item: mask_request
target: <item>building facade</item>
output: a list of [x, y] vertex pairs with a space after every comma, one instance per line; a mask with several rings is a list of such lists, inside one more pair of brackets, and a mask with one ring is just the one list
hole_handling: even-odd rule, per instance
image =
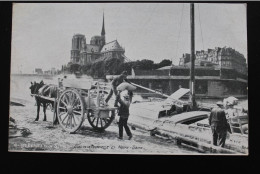
[[[247, 96], [247, 75], [240, 73], [233, 69], [227, 68], [220, 69], [213, 66], [195, 66], [195, 90], [196, 96], [203, 97], [225, 98], [231, 95], [238, 97], [243, 97]], [[161, 91], [162, 93], [170, 95], [179, 89], [180, 87], [185, 88], [190, 88], [190, 67], [186, 66], [167, 66], [167, 67], [154, 70], [133, 70], [132, 75], [130, 75], [126, 78], [132, 82], [140, 85], [154, 90]], [[147, 92], [146, 90], [139, 88], [134, 92], [139, 93], [143, 93]], [[113, 79], [108, 74], [107, 79]]]
[[35, 73], [38, 74], [43, 74], [43, 70], [40, 68], [35, 68]]
[[[207, 66], [218, 65], [220, 69], [221, 68], [229, 68], [234, 69], [239, 72], [245, 74], [247, 74], [247, 66], [245, 57], [240, 53], [234, 49], [225, 47], [221, 48], [217, 47], [214, 49], [209, 49], [206, 51], [202, 50], [200, 51], [196, 51], [195, 56], [196, 57], [195, 61], [195, 65], [202, 66]], [[183, 55], [180, 59], [179, 65], [183, 66], [190, 63], [190, 54], [183, 54]]]
[[125, 49], [121, 47], [117, 40], [112, 41], [107, 43], [106, 41], [105, 32], [104, 17], [104, 13], [103, 16], [103, 21], [101, 33], [101, 36], [92, 36], [89, 44], [86, 43], [86, 39], [85, 35], [81, 34], [75, 34], [72, 39], [72, 45], [70, 62], [73, 64], [85, 65], [89, 63], [93, 63], [93, 62], [107, 59], [112, 58], [125, 59]]

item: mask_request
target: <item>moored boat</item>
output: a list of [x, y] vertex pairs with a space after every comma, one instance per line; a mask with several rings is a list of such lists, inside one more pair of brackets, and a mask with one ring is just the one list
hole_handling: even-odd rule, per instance
[[[210, 111], [186, 111], [182, 109], [186, 107], [182, 107], [177, 105], [166, 105], [170, 101], [164, 100], [148, 101], [138, 102], [134, 101], [131, 105], [130, 110], [129, 124], [135, 127], [144, 129], [150, 131], [151, 136], [158, 135], [177, 140], [185, 144], [188, 144], [192, 146], [198, 147], [204, 151], [213, 151], [217, 149], [219, 150], [216, 152], [221, 152], [226, 153], [229, 149], [233, 153], [237, 153], [248, 154], [248, 131], [246, 126], [248, 123], [248, 117], [247, 113], [233, 117], [228, 119], [232, 130], [232, 134], [228, 133], [225, 148], [220, 148], [212, 146], [212, 134], [208, 119]], [[175, 111], [177, 107], [181, 111]], [[232, 121], [236, 120], [235, 123]]]

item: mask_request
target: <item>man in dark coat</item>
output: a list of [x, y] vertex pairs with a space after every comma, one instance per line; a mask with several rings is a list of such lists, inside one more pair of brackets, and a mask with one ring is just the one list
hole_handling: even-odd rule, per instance
[[225, 113], [223, 109], [223, 105], [222, 102], [217, 102], [217, 108], [213, 108], [210, 114], [209, 119], [209, 124], [211, 127], [213, 135], [213, 145], [217, 146], [219, 141], [219, 145], [222, 147], [226, 146], [225, 145], [225, 142], [228, 130], [231, 134], [231, 131], [229, 125], [226, 118]]
[[117, 95], [117, 99], [120, 104], [120, 105], [119, 109], [118, 114], [120, 118], [119, 119], [119, 139], [123, 139], [123, 128], [125, 128], [126, 133], [129, 137], [129, 141], [132, 137], [132, 134], [127, 124], [127, 123], [129, 116], [129, 109], [132, 99], [133, 93], [130, 91], [129, 90], [126, 94], [125, 92], [124, 94], [125, 90], [122, 95], [124, 97], [121, 100], [120, 93]]
[[[110, 92], [106, 98], [105, 101], [107, 104], [110, 99], [113, 93], [117, 96], [118, 92], [117, 90], [117, 86], [121, 84], [123, 81], [124, 83], [124, 81], [129, 83], [129, 81], [127, 79], [127, 72], [125, 71], [123, 71], [120, 76], [117, 77], [112, 80], [112, 84]], [[118, 107], [117, 103], [118, 103], [117, 99], [116, 98], [114, 105], [116, 107]]]

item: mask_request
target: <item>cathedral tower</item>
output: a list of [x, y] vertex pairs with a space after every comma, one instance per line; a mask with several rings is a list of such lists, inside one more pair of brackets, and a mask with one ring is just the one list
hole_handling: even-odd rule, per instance
[[81, 34], [75, 34], [72, 39], [72, 43], [71, 56], [71, 62], [74, 63], [80, 63], [80, 52], [82, 48], [82, 40], [85, 40], [85, 36]]

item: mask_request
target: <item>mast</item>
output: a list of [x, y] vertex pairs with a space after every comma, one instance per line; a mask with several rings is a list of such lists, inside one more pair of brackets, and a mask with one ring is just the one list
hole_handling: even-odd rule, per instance
[[190, 100], [192, 104], [191, 107], [192, 110], [194, 110], [196, 109], [195, 92], [195, 76], [194, 72], [195, 60], [195, 29], [194, 12], [194, 3], [191, 3], [190, 6], [190, 18], [191, 36], [191, 55], [190, 59], [191, 64], [190, 71], [190, 92], [191, 90]]

